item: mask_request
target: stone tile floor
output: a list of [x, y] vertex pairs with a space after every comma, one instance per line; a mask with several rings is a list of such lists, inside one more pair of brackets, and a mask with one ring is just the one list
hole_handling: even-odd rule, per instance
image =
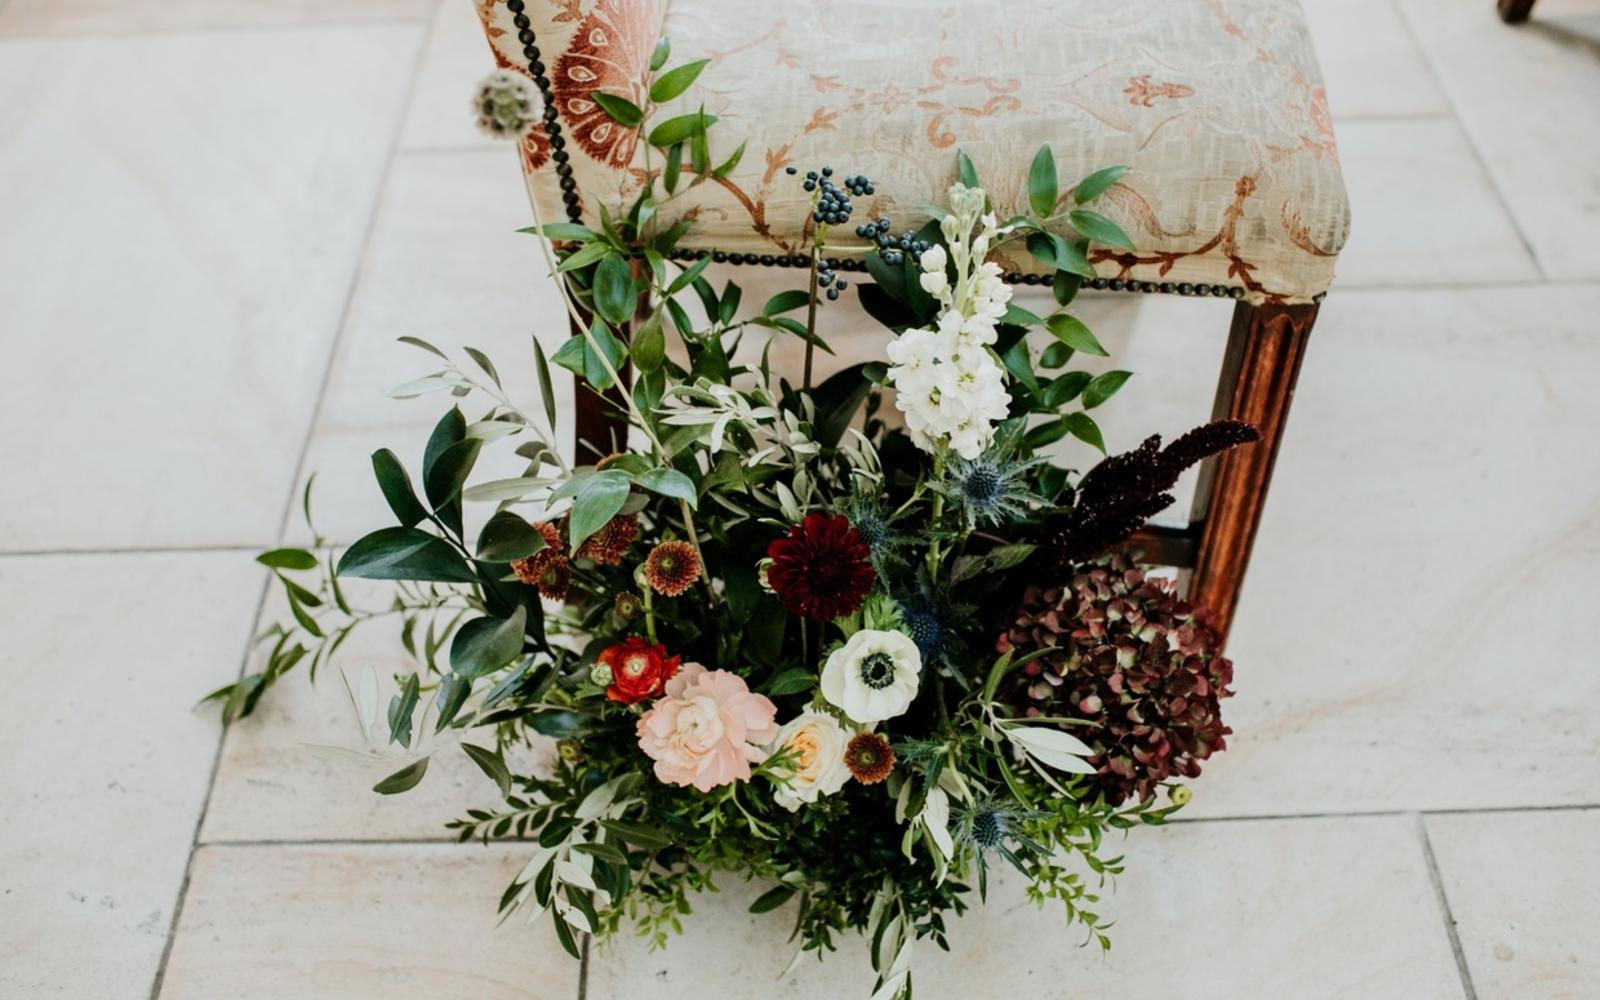
[[[746, 915], [749, 886], [704, 899], [675, 949], [652, 955], [626, 940], [570, 964], [543, 928], [493, 928], [493, 899], [520, 852], [449, 845], [441, 819], [489, 796], [471, 769], [439, 770], [411, 797], [372, 798], [369, 775], [306, 753], [301, 744], [346, 739], [339, 684], [284, 685], [257, 718], [223, 736], [191, 698], [237, 674], [259, 620], [274, 613], [251, 550], [306, 535], [292, 513], [299, 480], [321, 468], [322, 532], [347, 540], [382, 511], [359, 463], [378, 444], [418, 447], [433, 407], [383, 397], [425, 362], [392, 339], [404, 332], [491, 349], [515, 386], [532, 385], [523, 337], [562, 338], [538, 255], [517, 229], [526, 211], [512, 156], [471, 132], [463, 104], [485, 56], [465, 1], [0, 0], [0, 407], [8, 429], [0, 440], [0, 673], [9, 706], [0, 751], [0, 997], [107, 998], [753, 997], [859, 994], [860, 948], [781, 981], [785, 928]], [[1234, 748], [1211, 766], [1182, 822], [1129, 840], [1130, 869], [1105, 907], [1121, 921], [1109, 957], [1082, 949], [1008, 883], [960, 928], [960, 953], [923, 959], [919, 996], [1580, 998], [1600, 996], [1600, 723], [1600, 659], [1591, 640], [1600, 540], [1600, 240], [1599, 0], [1542, 0], [1529, 27], [1500, 26], [1487, 0], [1306, 0], [1328, 78], [1357, 225], [1313, 345], [1232, 645], [1239, 669]], [[1107, 434], [1116, 449], [1150, 425], [1177, 431], [1205, 415], [1210, 387], [1187, 376], [1219, 355], [1226, 307], [1118, 297], [1085, 303], [1119, 362], [1139, 372]], [[350, 655], [379, 663], [394, 652], [377, 642]]]

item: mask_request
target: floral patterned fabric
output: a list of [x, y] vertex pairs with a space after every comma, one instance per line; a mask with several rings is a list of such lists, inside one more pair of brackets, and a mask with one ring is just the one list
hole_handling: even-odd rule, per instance
[[[599, 89], [641, 101], [637, 81], [661, 32], [673, 41], [672, 65], [700, 57], [713, 60], [698, 84], [667, 110], [704, 108], [721, 120], [711, 132], [713, 165], [747, 140], [745, 157], [726, 179], [705, 178], [662, 209], [663, 224], [689, 212], [699, 219], [684, 247], [778, 254], [805, 250], [806, 195], [783, 167], [814, 168], [824, 163], [873, 178], [878, 194], [857, 200], [857, 217], [888, 215], [898, 228], [921, 221], [917, 206], [932, 203], [955, 178], [957, 148], [967, 152], [1003, 215], [1025, 203], [1028, 165], [1039, 143], [1052, 144], [1065, 185], [1101, 166], [1125, 163], [1133, 168], [1096, 206], [1122, 224], [1139, 250], [1135, 254], [1097, 248], [1092, 256], [1103, 277], [1242, 286], [1251, 302], [1306, 302], [1325, 290], [1348, 232], [1349, 214], [1326, 97], [1297, 0], [1050, 0], [1009, 7], [987, 0], [872, 0], [759, 3], [735, 0], [641, 0], [527, 0], [527, 13], [549, 78], [586, 218], [593, 219], [596, 198], [618, 206], [636, 195], [647, 152], [636, 133], [612, 122], [588, 96]], [[524, 167], [543, 219], [566, 218], [546, 134], [538, 128], [523, 145]], [[502, 0], [475, 0], [500, 65], [528, 72], [512, 14]], [[1001, 263], [1025, 272], [1036, 266], [1019, 256]]]

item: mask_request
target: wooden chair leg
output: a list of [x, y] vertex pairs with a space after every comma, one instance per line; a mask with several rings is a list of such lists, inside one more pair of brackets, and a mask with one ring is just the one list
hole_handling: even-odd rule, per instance
[[[574, 452], [576, 464], [590, 464], [608, 455], [625, 449], [628, 427], [626, 393], [631, 391], [632, 381], [631, 362], [625, 361], [619, 371], [622, 382], [599, 394], [584, 378], [575, 377]], [[647, 293], [639, 297], [631, 329], [623, 332], [624, 337], [631, 340], [631, 332], [649, 317], [650, 301]], [[575, 337], [585, 332], [569, 314], [569, 328]], [[636, 258], [633, 262], [635, 278], [641, 277], [644, 260]], [[591, 323], [592, 317], [580, 307], [584, 320]]]
[[1318, 311], [1318, 305], [1251, 305], [1240, 302], [1235, 311], [1213, 411], [1213, 419], [1232, 418], [1252, 423], [1261, 432], [1263, 440], [1225, 453], [1203, 465], [1191, 519], [1201, 527], [1189, 592], [1189, 599], [1214, 611], [1216, 626], [1225, 634], [1231, 625], [1307, 342]]
[[1528, 19], [1535, 0], [1497, 0], [1497, 6], [1499, 14], [1502, 20], [1509, 24], [1521, 23]]

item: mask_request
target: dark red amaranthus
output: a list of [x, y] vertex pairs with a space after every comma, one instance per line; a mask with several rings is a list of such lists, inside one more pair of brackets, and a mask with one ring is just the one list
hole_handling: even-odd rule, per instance
[[1206, 458], [1242, 444], [1258, 441], [1261, 435], [1252, 425], [1236, 420], [1220, 420], [1193, 429], [1162, 450], [1160, 435], [1149, 436], [1136, 450], [1107, 457], [1086, 474], [1076, 489], [1072, 511], [1048, 525], [1040, 555], [1063, 574], [1079, 563], [1090, 560], [1129, 539], [1147, 520], [1174, 502], [1170, 492], [1184, 470]]
[[1052, 646], [1061, 650], [1029, 662], [1004, 698], [1028, 715], [1069, 716], [1089, 721], [1066, 728], [1096, 750], [1097, 782], [1111, 801], [1150, 798], [1162, 781], [1199, 776], [1200, 762], [1223, 748], [1230, 730], [1220, 719], [1219, 699], [1231, 695], [1232, 663], [1220, 655], [1221, 635], [1206, 623], [1206, 613], [1177, 598], [1172, 581], [1148, 577], [1120, 554], [1077, 573], [1066, 587], [1028, 587], [1015, 621], [996, 643], [997, 651], [1017, 650], [1019, 655]]

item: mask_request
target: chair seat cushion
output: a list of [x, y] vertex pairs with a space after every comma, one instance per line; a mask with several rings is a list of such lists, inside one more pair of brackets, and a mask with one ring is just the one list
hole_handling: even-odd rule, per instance
[[[698, 222], [681, 247], [767, 256], [808, 252], [808, 195], [784, 168], [832, 166], [839, 175], [866, 174], [877, 193], [857, 198], [854, 222], [829, 234], [842, 257], [861, 244], [853, 224], [887, 214], [897, 230], [926, 220], [917, 207], [937, 202], [956, 175], [956, 151], [966, 151], [1003, 216], [1026, 206], [1028, 165], [1040, 143], [1052, 144], [1065, 200], [1073, 183], [1098, 167], [1124, 163], [1132, 169], [1096, 206], [1123, 226], [1138, 249], [1131, 253], [1095, 246], [1095, 269], [1106, 278], [1237, 287], [1249, 301], [1306, 302], [1325, 290], [1348, 231], [1349, 214], [1326, 97], [1297, 0], [1058, 0], [1010, 5], [987, 0], [855, 0], [849, 3], [752, 3], [747, 0], [671, 0], [667, 10], [648, 0], [526, 0], [527, 10], [586, 220], [594, 221], [597, 201], [624, 206], [637, 194], [648, 153], [638, 134], [611, 121], [589, 96], [600, 89], [643, 103], [638, 81], [661, 32], [672, 40], [672, 65], [700, 57], [712, 60], [696, 85], [657, 114], [656, 121], [703, 106], [720, 120], [711, 131], [711, 164], [718, 165], [745, 141], [745, 155], [726, 178], [702, 177], [661, 208], [663, 224], [690, 213]], [[524, 166], [544, 221], [567, 218], [548, 134], [537, 127], [524, 143]], [[504, 0], [477, 0], [494, 50], [503, 66], [529, 72], [525, 43]], [[1001, 261], [1011, 271], [1035, 270], [1024, 252]]]

